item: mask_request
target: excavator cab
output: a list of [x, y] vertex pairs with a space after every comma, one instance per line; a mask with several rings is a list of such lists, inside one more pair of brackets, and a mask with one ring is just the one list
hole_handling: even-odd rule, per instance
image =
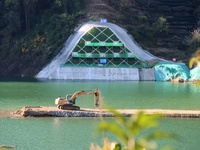
[[71, 104], [75, 104], [76, 100], [76, 98], [75, 98], [72, 100], [70, 100], [72, 96], [72, 94], [67, 94], [66, 96], [66, 100]]

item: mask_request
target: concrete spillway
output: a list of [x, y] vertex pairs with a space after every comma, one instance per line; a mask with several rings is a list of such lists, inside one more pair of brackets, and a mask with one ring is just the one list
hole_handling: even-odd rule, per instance
[[[190, 80], [190, 73], [188, 68], [185, 64], [164, 60], [155, 56], [154, 56], [139, 46], [130, 35], [126, 32], [126, 30], [114, 24], [106, 22], [97, 22], [89, 21], [89, 22], [81, 24], [67, 40], [64, 47], [54, 59], [43, 69], [35, 76], [38, 78], [54, 79], [75, 80], [123, 80], [146, 81], [171, 81], [175, 79], [180, 79], [181, 83]], [[105, 55], [105, 58], [108, 64], [105, 65], [100, 63], [98, 59], [102, 58], [101, 54]], [[89, 47], [88, 42], [89, 38], [86, 36], [90, 36], [99, 42], [93, 42], [89, 41]], [[102, 28], [111, 32], [111, 35], [107, 35], [103, 32]], [[125, 63], [124, 65], [120, 66], [114, 63], [118, 59], [118, 63]], [[103, 34], [100, 40], [98, 39], [99, 33]], [[192, 73], [191, 77], [197, 79], [196, 75]], [[112, 46], [116, 44], [121, 44], [122, 47]], [[104, 36], [108, 39], [101, 41], [103, 36]], [[119, 41], [114, 41], [111, 37], [115, 36], [113, 37]], [[90, 59], [89, 63], [87, 63], [86, 59]], [[96, 36], [94, 33], [98, 31], [99, 32]], [[107, 45], [111, 44], [111, 46], [105, 46]], [[94, 29], [98, 30], [94, 32]], [[112, 42], [107, 42], [109, 40]], [[131, 65], [128, 63], [132, 63]]]
[[[107, 23], [89, 21], [89, 22], [80, 25], [68, 39], [66, 42], [64, 47], [56, 57], [44, 68], [36, 75], [37, 78], [58, 79], [78, 79], [82, 78], [82, 72], [86, 72], [84, 78], [84, 79], [105, 80], [155, 80], [154, 71], [152, 68], [153, 65], [158, 62], [163, 61], [163, 60], [155, 56], [154, 56], [145, 50], [140, 47], [126, 31], [122, 28], [114, 24], [105, 22]], [[84, 35], [94, 27], [99, 27], [106, 28], [110, 29], [123, 44], [138, 61], [139, 62], [148, 68], [151, 69], [151, 73], [145, 73], [145, 68], [141, 70], [137, 68], [125, 68], [111, 67], [112, 68], [105, 67], [107, 68], [99, 67], [82, 67], [82, 69], [79, 74], [81, 74], [81, 75], [76, 74], [77, 67], [61, 67], [61, 65], [66, 63], [65, 62], [68, 60], [74, 49], [77, 44]], [[113, 76], [113, 74], [117, 74], [119, 72], [126, 72], [124, 73], [119, 74], [119, 76]], [[96, 69], [99, 70], [98, 72], [98, 76], [97, 78], [97, 73], [91, 71]], [[112, 74], [106, 72], [106, 70], [111, 70]], [[88, 68], [87, 71], [83, 71], [86, 69], [84, 68]]]
[[153, 68], [147, 69], [129, 68], [111, 68], [87, 67], [60, 67], [56, 72], [51, 75], [51, 79], [56, 79], [75, 80], [118, 80], [133, 80], [137, 81], [142, 80], [154, 81], [155, 79], [155, 75], [154, 70]]

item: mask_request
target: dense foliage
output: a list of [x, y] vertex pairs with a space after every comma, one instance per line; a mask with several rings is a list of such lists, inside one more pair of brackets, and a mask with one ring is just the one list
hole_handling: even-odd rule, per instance
[[49, 61], [62, 49], [63, 45], [67, 38], [73, 31], [77, 20], [85, 14], [83, 13], [84, 3], [80, 0], [50, 0], [46, 1], [38, 0], [1, 0], [0, 3], [0, 63], [0, 69], [1, 75], [8, 74], [9, 71], [11, 75], [20, 75], [24, 74], [29, 75], [35, 75], [41, 68], [45, 64]]
[[[157, 1], [143, 0], [62, 0], [1, 0], [0, 5], [0, 75], [34, 76], [47, 64], [53, 59], [63, 47], [65, 42], [69, 36], [74, 30], [78, 24], [90, 19], [96, 21], [103, 17], [107, 18], [109, 22], [115, 23], [128, 31], [140, 45], [142, 47], [154, 55], [165, 58], [166, 59], [177, 58], [177, 60], [183, 60], [187, 63], [192, 53], [196, 51], [200, 44], [199, 37], [199, 27], [195, 27], [196, 30], [187, 33], [186, 37], [177, 32], [177, 34], [169, 33], [172, 25], [167, 18], [162, 12], [154, 13], [149, 12], [152, 8], [152, 4], [156, 5]], [[196, 7], [191, 13], [191, 15], [200, 16], [200, 2], [197, 0], [192, 0], [191, 2]], [[189, 12], [185, 12], [177, 15], [187, 14]], [[180, 6], [177, 8], [181, 9], [186, 6]], [[169, 5], [164, 7], [171, 9]], [[188, 30], [185, 26], [183, 30]]]

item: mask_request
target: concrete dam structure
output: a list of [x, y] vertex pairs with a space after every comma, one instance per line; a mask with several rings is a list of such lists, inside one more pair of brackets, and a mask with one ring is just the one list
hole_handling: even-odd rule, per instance
[[114, 24], [108, 22], [104, 19], [102, 19], [101, 22], [95, 22], [91, 21], [81, 24], [67, 40], [64, 47], [54, 59], [35, 76], [38, 78], [54, 79], [79, 80], [137, 80], [135, 81], [144, 80], [155, 80], [155, 73], [154, 66], [159, 62], [163, 60], [151, 54], [139, 46], [130, 35], [127, 34], [126, 30]]

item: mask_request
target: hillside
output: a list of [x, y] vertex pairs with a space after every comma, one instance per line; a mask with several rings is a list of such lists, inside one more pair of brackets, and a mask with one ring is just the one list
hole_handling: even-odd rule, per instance
[[[153, 54], [162, 58], [168, 59], [170, 60], [175, 57], [180, 61], [187, 62], [191, 55], [192, 51], [189, 47], [187, 40], [191, 36], [191, 32], [197, 27], [198, 15], [194, 13], [198, 6], [195, 1], [181, 0], [154, 0], [152, 1], [142, 0], [110, 1], [93, 1], [91, 0], [87, 6], [88, 14], [91, 19], [94, 18], [103, 17], [108, 18], [108, 21], [116, 23], [121, 26], [128, 30], [128, 31], [141, 46], [146, 49]], [[159, 17], [166, 19], [166, 22], [162, 23], [165, 25], [157, 25]]]
[[[192, 54], [196, 49], [196, 47], [192, 47], [188, 41], [191, 37], [191, 32], [197, 28], [198, 20], [198, 7], [200, 4], [195, 0], [129, 0], [79, 0], [75, 1], [65, 0], [61, 1], [52, 0], [48, 2], [50, 3], [34, 1], [34, 4], [29, 4], [29, 7], [33, 10], [32, 13], [26, 9], [27, 5], [18, 1], [8, 3], [4, 0], [0, 3], [1, 13], [0, 21], [4, 20], [4, 24], [0, 23], [0, 50], [1, 54], [0, 59], [0, 76], [8, 76], [12, 75], [17, 76], [33, 76], [39, 72], [44, 66], [50, 62], [63, 47], [66, 40], [76, 27], [81, 23], [90, 20], [98, 21], [102, 18], [107, 18], [108, 22], [116, 23], [118, 25], [126, 29], [131, 36], [145, 49], [156, 56], [170, 60], [175, 57], [179, 61], [187, 63]], [[14, 22], [11, 16], [17, 17], [18, 15], [19, 20]], [[8, 11], [9, 10], [16, 12], [15, 16]]]

